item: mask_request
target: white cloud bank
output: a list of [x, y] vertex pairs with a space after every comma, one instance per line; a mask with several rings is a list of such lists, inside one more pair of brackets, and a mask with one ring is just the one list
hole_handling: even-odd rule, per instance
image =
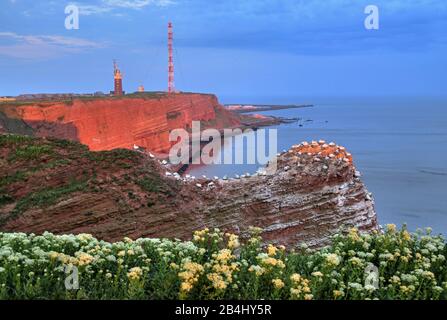
[[13, 43], [6, 45], [0, 45], [0, 55], [7, 56], [13, 58], [38, 59], [54, 57], [64, 53], [79, 53], [84, 50], [104, 47], [104, 44], [80, 38], [67, 37], [56, 35], [22, 35], [12, 32], [0, 32], [0, 39], [4, 39], [12, 41]]
[[175, 4], [175, 2], [171, 0], [102, 0], [96, 4], [84, 4], [76, 2], [72, 2], [71, 4], [78, 6], [81, 15], [89, 15], [109, 13], [119, 8], [124, 9], [128, 9], [139, 10], [145, 7], [150, 6], [164, 7]]

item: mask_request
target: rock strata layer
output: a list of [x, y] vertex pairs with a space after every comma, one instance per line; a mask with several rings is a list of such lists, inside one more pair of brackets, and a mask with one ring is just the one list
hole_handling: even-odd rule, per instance
[[126, 236], [133, 238], [142, 237], [166, 237], [188, 239], [195, 230], [215, 227], [245, 235], [249, 226], [262, 227], [265, 241], [292, 246], [305, 242], [312, 246], [320, 246], [328, 243], [330, 237], [344, 227], [356, 227], [363, 231], [378, 229], [373, 200], [361, 180], [352, 162], [352, 157], [344, 148], [332, 143], [318, 142], [302, 143], [279, 155], [276, 161], [277, 170], [273, 171], [273, 164], [255, 174], [234, 179], [196, 179], [192, 177], [181, 177], [169, 171], [169, 166], [144, 153], [125, 150], [117, 150], [106, 152], [90, 152], [81, 145], [54, 140], [27, 138], [26, 147], [35, 146], [34, 150], [52, 150], [35, 158], [21, 157], [24, 143], [11, 138], [7, 135], [0, 136], [1, 175], [3, 182], [0, 191], [3, 200], [0, 204], [0, 231], [74, 233], [87, 232], [105, 240], [114, 241]]

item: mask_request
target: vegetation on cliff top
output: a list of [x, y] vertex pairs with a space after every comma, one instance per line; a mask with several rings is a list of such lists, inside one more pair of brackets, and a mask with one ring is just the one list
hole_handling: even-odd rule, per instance
[[37, 105], [42, 107], [58, 103], [58, 104], [63, 103], [67, 105], [72, 105], [74, 101], [78, 100], [81, 101], [87, 101], [108, 100], [112, 101], [132, 98], [145, 99], [159, 99], [171, 96], [180, 95], [190, 95], [194, 94], [207, 95], [214, 95], [206, 93], [182, 92], [173, 94], [169, 94], [164, 91], [146, 91], [144, 92], [136, 92], [128, 93], [122, 96], [104, 95], [100, 95], [96, 96], [92, 95], [83, 95], [70, 97], [64, 96], [56, 97], [58, 96], [49, 96], [45, 98], [35, 99], [23, 99], [7, 101], [0, 101], [0, 111], [5, 107], [17, 107], [27, 105]]
[[[447, 299], [447, 288], [446, 241], [440, 236], [431, 236], [430, 231], [411, 234], [404, 228], [398, 231], [395, 225], [388, 225], [385, 233], [360, 234], [355, 228], [334, 237], [332, 246], [316, 251], [303, 247], [297, 251], [287, 251], [285, 247], [271, 245], [261, 246], [260, 229], [253, 228], [250, 238], [243, 241], [233, 234], [224, 234], [218, 230], [204, 230], [195, 232], [191, 242], [162, 239], [139, 239], [134, 241], [128, 238], [121, 242], [111, 243], [100, 241], [87, 234], [54, 236], [51, 232], [40, 235], [17, 233], [0, 233], [0, 299], [247, 299], [443, 299]], [[67, 266], [78, 268], [79, 288], [71, 290], [65, 288]], [[377, 266], [378, 284], [374, 285], [365, 280], [365, 270], [370, 265]]]

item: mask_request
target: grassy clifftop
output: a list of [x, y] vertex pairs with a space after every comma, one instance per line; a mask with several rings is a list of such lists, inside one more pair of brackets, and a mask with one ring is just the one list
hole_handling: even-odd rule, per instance
[[150, 161], [145, 155], [125, 149], [117, 149], [112, 151], [90, 152], [87, 147], [79, 143], [70, 141], [50, 138], [35, 138], [27, 136], [5, 134], [0, 136], [0, 228], [10, 221], [31, 210], [45, 209], [69, 198], [74, 194], [91, 196], [100, 193], [113, 199], [123, 207], [129, 210], [133, 208], [148, 205], [174, 193], [176, 187], [169, 181], [160, 177], [159, 169], [154, 161]]

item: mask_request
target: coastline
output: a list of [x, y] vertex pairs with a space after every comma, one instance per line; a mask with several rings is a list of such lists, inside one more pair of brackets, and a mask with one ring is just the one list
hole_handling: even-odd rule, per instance
[[292, 109], [305, 108], [314, 107], [314, 104], [290, 104], [282, 105], [278, 104], [274, 105], [268, 104], [224, 104], [223, 106], [228, 110], [233, 112], [242, 114], [243, 113], [261, 112], [268, 111], [287, 109]]

